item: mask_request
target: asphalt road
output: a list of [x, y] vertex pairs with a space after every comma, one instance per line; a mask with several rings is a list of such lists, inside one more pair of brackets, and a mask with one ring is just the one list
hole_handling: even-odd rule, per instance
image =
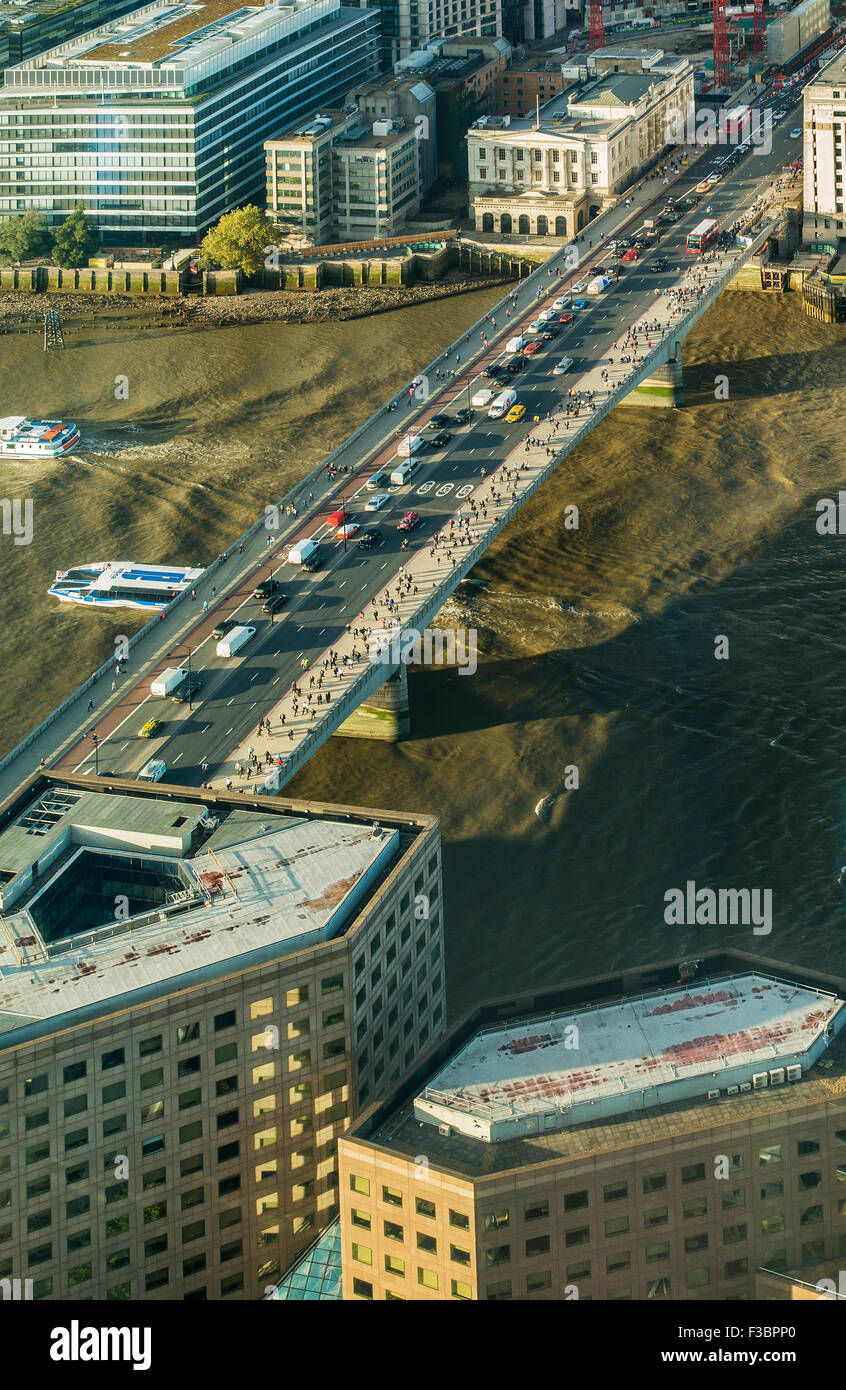
[[[202, 762], [214, 767], [224, 761], [299, 675], [301, 660], [318, 658], [391, 580], [403, 559], [397, 522], [409, 507], [420, 513], [421, 523], [410, 538], [415, 549], [443, 527], [478, 481], [483, 466], [489, 474], [524, 435], [534, 415], [544, 416], [563, 392], [577, 385], [579, 376], [604, 356], [626, 327], [645, 312], [659, 290], [677, 281], [676, 266], [690, 264], [685, 248], [686, 234], [707, 212], [728, 224], [742, 214], [789, 160], [801, 157], [801, 140], [789, 138], [788, 131], [797, 118], [789, 112], [774, 130], [771, 154], [748, 153], [677, 225], [667, 228], [656, 247], [643, 253], [602, 296], [587, 298], [587, 307], [535, 356], [527, 359], [524, 372], [513, 379], [521, 402], [528, 407], [524, 422], [490, 421], [483, 410], [465, 427], [453, 427], [454, 438], [443, 451], [423, 455], [420, 471], [408, 487], [386, 487], [390, 502], [376, 515], [364, 514], [366, 476], [394, 456], [394, 441], [369, 457], [366, 440], [361, 449], [366, 469], [340, 487], [333, 503], [321, 510], [323, 519], [341, 499], [356, 521], [380, 527], [382, 543], [366, 553], [351, 539], [345, 550], [331, 529], [310, 519], [301, 534], [322, 536], [323, 566], [312, 575], [282, 562], [282, 552], [273, 548], [273, 570], [289, 600], [274, 620], [260, 614], [261, 601], [248, 598], [237, 611], [237, 619], [258, 629], [242, 655], [229, 660], [217, 657], [211, 637], [192, 651], [192, 669], [203, 681], [193, 709], [149, 694], [101, 744], [96, 758], [100, 774], [134, 775], [151, 756], [161, 756], [168, 765], [168, 779], [193, 784], [203, 781]], [[563, 268], [555, 287], [561, 294], [597, 264], [612, 264], [616, 257], [597, 248], [578, 272], [564, 273], [563, 250], [546, 264]], [[719, 146], [671, 190], [676, 200], [688, 193], [729, 150]], [[536, 297], [524, 289], [519, 295], [520, 313], [510, 316], [511, 332], [530, 321]], [[466, 404], [468, 392], [486, 384], [475, 373], [462, 380], [453, 408]], [[162, 731], [153, 740], [139, 737], [140, 727], [152, 717], [162, 720]], [[575, 366], [566, 377], [552, 377], [553, 365], [564, 355], [575, 357]], [[435, 401], [420, 419], [451, 409], [448, 395]], [[656, 274], [650, 267], [660, 254], [669, 258], [669, 271]], [[95, 761], [89, 752], [78, 769], [94, 773]], [[485, 365], [509, 354], [492, 346]], [[607, 230], [613, 236], [628, 215], [621, 204], [619, 225]], [[506, 304], [492, 313], [501, 327]], [[642, 210], [629, 229], [641, 223]]]

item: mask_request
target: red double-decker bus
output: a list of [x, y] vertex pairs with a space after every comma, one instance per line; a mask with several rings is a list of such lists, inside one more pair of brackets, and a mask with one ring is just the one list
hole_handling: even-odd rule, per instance
[[718, 238], [720, 231], [719, 223], [716, 219], [708, 218], [699, 223], [688, 235], [686, 241], [686, 248], [687, 252], [701, 253], [708, 249]]

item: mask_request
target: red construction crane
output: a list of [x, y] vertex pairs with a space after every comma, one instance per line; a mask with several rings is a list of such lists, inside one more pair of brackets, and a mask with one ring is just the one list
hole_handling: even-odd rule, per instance
[[593, 52], [597, 49], [605, 46], [605, 35], [602, 0], [590, 0], [589, 23], [589, 51]]
[[766, 42], [766, 31], [764, 11], [764, 0], [753, 0], [753, 53], [757, 55], [764, 51]]
[[729, 88], [730, 78], [730, 54], [727, 28], [725, 0], [713, 0], [713, 51], [714, 85], [716, 89]]

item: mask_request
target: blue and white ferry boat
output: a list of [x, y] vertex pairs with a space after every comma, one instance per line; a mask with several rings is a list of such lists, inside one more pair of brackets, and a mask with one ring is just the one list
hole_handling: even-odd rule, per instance
[[164, 608], [177, 596], [197, 581], [204, 572], [202, 567], [175, 567], [139, 564], [131, 562], [98, 562], [82, 565], [66, 571], [57, 571], [55, 580], [47, 592], [62, 601], [102, 608], [117, 608], [122, 607], [157, 610]]

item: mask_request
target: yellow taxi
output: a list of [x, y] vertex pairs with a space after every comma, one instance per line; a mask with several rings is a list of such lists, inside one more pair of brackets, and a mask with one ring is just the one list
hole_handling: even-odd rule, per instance
[[506, 414], [506, 421], [512, 423], [522, 420], [526, 412], [526, 406], [517, 402]]
[[699, 194], [703, 194], [709, 192], [712, 187], [712, 181], [709, 179], [706, 180], [697, 185], [695, 191]]
[[139, 736], [143, 738], [152, 738], [156, 736], [163, 726], [161, 720], [153, 718], [146, 722], [139, 731]]

